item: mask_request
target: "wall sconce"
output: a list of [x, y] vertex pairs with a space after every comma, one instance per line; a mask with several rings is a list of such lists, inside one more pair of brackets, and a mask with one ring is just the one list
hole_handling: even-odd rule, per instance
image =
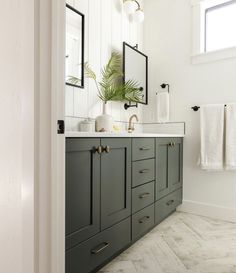
[[143, 22], [144, 18], [144, 13], [138, 1], [134, 0], [124, 0], [124, 8], [127, 14], [131, 15], [132, 14], [135, 21], [140, 23]]

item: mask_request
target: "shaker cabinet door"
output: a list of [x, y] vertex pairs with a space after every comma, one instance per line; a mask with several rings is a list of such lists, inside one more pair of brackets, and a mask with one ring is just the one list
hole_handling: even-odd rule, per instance
[[156, 201], [173, 191], [182, 187], [183, 173], [182, 175], [183, 165], [183, 142], [182, 138], [161, 138], [156, 140]]
[[169, 189], [168, 172], [168, 157], [169, 143], [170, 143], [169, 139], [163, 138], [159, 138], [161, 139], [156, 139], [156, 200], [158, 200], [163, 197], [169, 193]]
[[105, 138], [100, 141], [104, 151], [101, 156], [101, 226], [102, 230], [113, 225], [114, 224], [131, 215], [131, 139], [121, 138], [111, 138], [105, 139]]
[[67, 138], [66, 141], [66, 247], [67, 249], [87, 239], [100, 231], [100, 156], [96, 151], [96, 148], [100, 146], [100, 139], [95, 139]]
[[181, 138], [176, 138], [171, 140], [172, 145], [170, 147], [169, 145], [168, 160], [168, 179], [170, 188], [170, 192], [174, 192], [173, 191], [182, 187], [183, 173], [182, 175], [183, 165], [183, 142]]

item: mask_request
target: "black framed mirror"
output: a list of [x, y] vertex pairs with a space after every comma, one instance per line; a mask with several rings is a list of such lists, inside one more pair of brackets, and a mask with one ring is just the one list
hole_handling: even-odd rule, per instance
[[85, 26], [84, 19], [84, 15], [73, 7], [66, 3], [66, 57], [65, 70], [66, 84], [72, 86], [80, 88], [84, 88], [84, 30]]
[[[142, 102], [139, 102], [146, 105], [148, 104], [148, 56], [143, 53], [137, 49], [137, 46], [132, 46], [125, 42], [123, 42], [123, 65], [124, 81], [133, 80], [137, 82], [140, 86], [140, 90], [142, 91]], [[132, 105], [128, 106], [132, 108]]]

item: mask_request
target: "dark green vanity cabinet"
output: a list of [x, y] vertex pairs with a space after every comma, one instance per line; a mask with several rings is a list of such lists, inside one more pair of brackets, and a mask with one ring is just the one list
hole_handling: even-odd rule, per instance
[[175, 210], [182, 201], [182, 172], [183, 142], [182, 138], [66, 138], [66, 273], [86, 273], [95, 272], [112, 258], [141, 237]]

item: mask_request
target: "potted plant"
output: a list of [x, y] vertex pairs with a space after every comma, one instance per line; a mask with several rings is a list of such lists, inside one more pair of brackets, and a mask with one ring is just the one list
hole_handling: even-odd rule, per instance
[[[123, 74], [121, 70], [122, 60], [121, 56], [118, 52], [113, 52], [107, 64], [102, 68], [101, 73], [101, 80], [98, 82], [97, 77], [93, 70], [90, 67], [88, 63], [85, 63], [85, 76], [94, 80], [96, 87], [98, 91], [98, 96], [103, 102], [103, 111], [102, 115], [96, 118], [96, 131], [103, 131], [112, 132], [112, 117], [107, 114], [107, 103], [110, 101], [119, 101], [140, 102], [142, 97], [142, 93], [139, 88], [137, 82], [133, 80], [123, 81]], [[68, 80], [72, 83], [76, 84], [77, 78], [71, 76]]]

